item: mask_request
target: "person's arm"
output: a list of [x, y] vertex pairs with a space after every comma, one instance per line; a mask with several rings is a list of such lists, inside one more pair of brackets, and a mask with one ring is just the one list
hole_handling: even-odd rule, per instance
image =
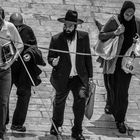
[[115, 33], [114, 33], [118, 26], [115, 21], [115, 19], [111, 17], [107, 22], [102, 28], [100, 32], [99, 33], [99, 38], [101, 41], [105, 41], [116, 36]]
[[[47, 61], [48, 59], [48, 62], [52, 67], [57, 66], [57, 65], [59, 61], [59, 58], [61, 57], [59, 57], [57, 52], [49, 50], [48, 56]], [[52, 36], [50, 44], [49, 49], [55, 49], [55, 45], [56, 47], [54, 39]]]
[[14, 62], [16, 58], [20, 55], [24, 47], [23, 41], [22, 40], [20, 36], [18, 31], [15, 26], [10, 27], [14, 29], [10, 30], [12, 31], [11, 34], [11, 39], [13, 42], [17, 50], [16, 54], [15, 54], [12, 64]]
[[37, 45], [37, 42], [36, 37], [32, 29], [32, 28], [29, 27], [29, 31], [28, 29], [30, 38], [28, 42], [28, 43], [32, 45]]
[[[24, 47], [23, 41], [22, 40], [20, 36], [18, 31], [15, 26], [11, 23], [11, 26], [9, 28], [11, 36], [11, 42], [12, 40], [16, 48], [18, 53], [21, 53]], [[17, 55], [17, 54], [16, 53], [16, 55]], [[16, 57], [16, 56], [15, 55], [15, 57]]]
[[21, 38], [16, 28], [13, 24], [9, 24], [8, 28], [9, 26], [9, 28], [11, 39], [11, 40], [14, 44], [14, 45], [16, 48], [16, 52], [13, 59], [6, 65], [1, 68], [1, 69], [5, 69], [5, 70], [9, 68], [17, 58], [22, 51], [23, 49], [23, 43]]

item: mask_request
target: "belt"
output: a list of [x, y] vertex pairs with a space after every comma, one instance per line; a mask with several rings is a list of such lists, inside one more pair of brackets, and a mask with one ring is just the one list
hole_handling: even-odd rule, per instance
[[75, 76], [69, 76], [69, 79], [71, 79], [79, 76], [77, 75], [73, 75]]

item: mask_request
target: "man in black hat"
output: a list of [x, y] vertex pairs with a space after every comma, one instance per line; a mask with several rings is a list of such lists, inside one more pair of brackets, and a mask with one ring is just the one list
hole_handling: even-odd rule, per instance
[[72, 91], [74, 99], [73, 107], [74, 119], [74, 125], [72, 128], [72, 137], [76, 139], [77, 140], [85, 140], [84, 136], [82, 134], [82, 122], [84, 117], [85, 107], [85, 100], [88, 95], [88, 85], [89, 81], [92, 81], [93, 71], [92, 63], [92, 59], [91, 55], [80, 55], [75, 53], [82, 53], [89, 54], [91, 53], [90, 49], [90, 45], [88, 33], [86, 32], [76, 30], [78, 24], [82, 24], [83, 22], [82, 20], [78, 19], [78, 13], [75, 11], [69, 10], [66, 14], [65, 18], [60, 18], [57, 20], [65, 24], [64, 25], [63, 32], [62, 32], [52, 37], [50, 44], [50, 49], [54, 49], [62, 51], [68, 51], [69, 53], [59, 52], [50, 50], [48, 54], [48, 62], [53, 68], [50, 80], [51, 84], [52, 84], [56, 91], [55, 98], [53, 104], [53, 115], [52, 119], [53, 123], [50, 132], [53, 135], [57, 136], [59, 133], [58, 128], [62, 126], [63, 122], [64, 115], [64, 111], [66, 99], [70, 90]]

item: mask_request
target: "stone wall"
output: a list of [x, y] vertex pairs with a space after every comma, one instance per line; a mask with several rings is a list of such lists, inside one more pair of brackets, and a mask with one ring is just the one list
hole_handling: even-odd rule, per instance
[[[38, 46], [44, 48], [48, 48], [50, 42], [51, 36], [61, 31], [62, 31], [63, 25], [63, 24], [57, 21], [57, 18], [62, 17], [63, 17], [68, 9], [70, 9], [77, 10], [79, 14], [79, 18], [83, 19], [85, 21], [82, 25], [78, 26], [79, 30], [83, 30], [89, 32], [91, 48], [94, 46], [97, 40], [98, 30], [94, 22], [94, 18], [98, 19], [103, 25], [109, 17], [113, 14], [115, 14], [119, 12], [120, 8], [121, 7], [124, 0], [0, 0], [0, 4], [5, 10], [6, 16], [6, 20], [9, 20], [9, 15], [14, 12], [21, 12], [24, 18], [24, 22], [33, 28], [34, 31], [38, 41]], [[94, 56], [93, 58], [94, 78], [99, 88], [97, 88], [97, 92], [105, 92], [102, 76], [102, 69], [98, 67], [100, 66], [99, 65], [96, 61], [97, 56]], [[46, 68], [42, 68], [44, 72], [42, 74], [42, 78], [44, 83], [49, 80], [45, 78], [47, 73], [48, 79], [51, 69], [51, 67], [47, 64]], [[140, 14], [140, 1], [138, 0], [132, 0], [135, 2], [137, 10], [136, 11], [136, 15], [139, 16]], [[132, 83], [134, 83], [133, 87], [131, 88], [135, 88], [138, 89], [139, 82], [140, 81], [135, 78], [134, 78]], [[47, 50], [43, 49], [41, 49], [43, 53], [44, 58], [46, 61], [47, 54]], [[92, 50], [92, 51], [94, 55], [93, 48]], [[136, 92], [138, 92], [137, 89]]]

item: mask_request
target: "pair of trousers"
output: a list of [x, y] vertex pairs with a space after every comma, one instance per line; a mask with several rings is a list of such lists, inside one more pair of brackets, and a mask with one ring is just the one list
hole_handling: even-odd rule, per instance
[[[21, 126], [23, 126], [24, 122], [25, 122], [28, 110], [29, 103], [31, 95], [31, 87], [24, 87], [20, 88], [22, 87], [17, 87], [17, 93], [16, 91], [17, 96], [17, 100], [16, 107], [14, 111], [12, 121], [12, 125]], [[10, 123], [9, 122], [9, 107], [8, 109], [7, 117], [6, 124]]]
[[64, 116], [64, 112], [66, 100], [70, 90], [72, 91], [73, 97], [74, 98], [73, 105], [74, 121], [74, 125], [72, 129], [72, 131], [78, 133], [82, 132], [82, 122], [84, 117], [85, 107], [86, 91], [87, 89], [83, 84], [81, 80], [78, 76], [74, 76], [73, 78], [69, 79], [69, 81], [67, 87], [68, 87], [66, 92], [61, 92], [56, 91], [56, 93], [53, 104], [53, 115], [52, 119], [57, 127], [61, 127], [63, 123]]
[[31, 95], [31, 88], [28, 87], [28, 89], [23, 89], [17, 88], [17, 93], [16, 93], [18, 98], [17, 99], [16, 107], [13, 115], [12, 121], [12, 125], [20, 126], [24, 126], [23, 125], [26, 119], [28, 108]]
[[113, 74], [109, 74], [108, 77], [109, 86], [111, 94], [111, 105], [113, 113], [113, 115], [115, 119], [116, 122], [123, 122], [125, 121], [125, 117], [128, 105], [128, 91], [131, 79], [131, 76], [133, 75], [125, 73], [121, 68], [120, 66], [119, 68], [117, 68]]
[[108, 82], [109, 78], [109, 74], [103, 74], [104, 79], [104, 83], [106, 90], [107, 94], [106, 105], [110, 106], [111, 108], [111, 93], [109, 85], [109, 80]]
[[7, 112], [7, 108], [9, 99], [11, 84], [11, 70], [9, 67], [9, 69], [1, 71], [0, 72], [0, 136], [1, 136], [3, 135], [5, 131], [5, 127]]

